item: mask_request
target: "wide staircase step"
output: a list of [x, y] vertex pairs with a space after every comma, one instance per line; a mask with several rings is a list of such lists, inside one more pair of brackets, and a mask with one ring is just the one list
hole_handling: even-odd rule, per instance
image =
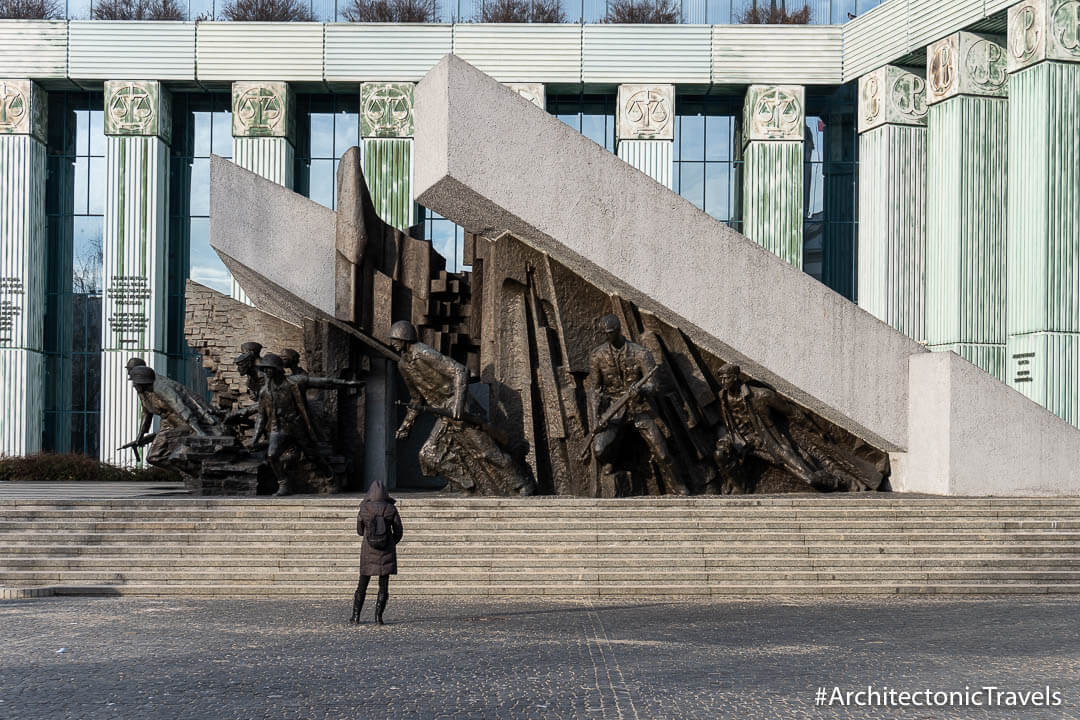
[[[394, 595], [449, 595], [587, 597], [638, 597], [849, 594], [1080, 594], [1080, 498], [935, 498], [898, 495], [592, 499], [419, 497], [402, 496], [398, 502], [407, 534], [398, 548], [400, 573], [391, 583]], [[349, 595], [357, 580], [360, 540], [355, 533], [355, 498], [192, 498], [38, 499], [0, 498], [0, 597], [27, 597], [41, 587], [60, 594], [146, 595]]]

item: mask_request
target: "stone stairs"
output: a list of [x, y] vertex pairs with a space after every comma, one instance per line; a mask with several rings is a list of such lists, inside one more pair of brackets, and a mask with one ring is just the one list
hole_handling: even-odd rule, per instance
[[[802, 496], [617, 499], [410, 497], [407, 493], [398, 500], [406, 532], [399, 549], [400, 574], [392, 581], [392, 594], [599, 597], [653, 597], [737, 595], [1080, 593], [1080, 498], [936, 498], [898, 495]], [[353, 531], [358, 498], [285, 498], [281, 500], [160, 498], [94, 500], [0, 499], [0, 583], [13, 598], [43, 587], [60, 594], [201, 595], [349, 595], [356, 582], [360, 540]]]

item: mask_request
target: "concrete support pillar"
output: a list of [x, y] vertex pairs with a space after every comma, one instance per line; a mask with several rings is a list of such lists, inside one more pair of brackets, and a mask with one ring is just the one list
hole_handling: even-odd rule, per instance
[[673, 150], [675, 107], [674, 85], [620, 85], [618, 89], [616, 127], [618, 156], [632, 166], [648, 175], [669, 189], [673, 187]]
[[141, 414], [138, 397], [126, 379], [125, 364], [130, 357], [141, 357], [151, 368], [165, 372], [165, 307], [167, 291], [165, 271], [169, 186], [169, 147], [172, 122], [169, 92], [157, 81], [106, 81], [104, 107], [106, 143], [106, 173], [103, 262], [103, 299], [100, 440], [100, 459], [116, 464], [131, 464], [132, 454], [115, 449], [135, 436]]
[[803, 257], [805, 98], [805, 88], [801, 86], [775, 86], [753, 85], [747, 89], [743, 113], [743, 234], [796, 267], [802, 269]]
[[361, 87], [361, 133], [363, 140], [364, 171], [376, 211], [384, 221], [404, 231], [417, 222], [417, 213], [412, 191], [413, 181], [413, 97], [414, 85], [410, 83], [364, 83]]
[[46, 172], [47, 98], [38, 85], [27, 80], [0, 80], [0, 455], [22, 455], [40, 451], [44, 418], [44, 344], [46, 214], [45, 209]]
[[[293, 188], [295, 157], [295, 100], [290, 86], [284, 82], [234, 82], [232, 86], [232, 113], [233, 161], [238, 165], [260, 176], [289, 188]], [[235, 280], [231, 280], [231, 296], [235, 299], [250, 304], [246, 295]]]
[[926, 340], [931, 350], [951, 350], [1003, 381], [1004, 377], [1005, 344], [1007, 135], [1007, 78], [1005, 50], [1000, 39], [960, 31], [929, 46], [927, 58], [928, 138], [926, 302]]
[[1007, 379], [1010, 385], [1072, 424], [1080, 426], [1080, 204], [1080, 3], [1076, 0], [1026, 0], [1010, 8], [1008, 48], [1010, 78], [1008, 160], [1013, 179], [1008, 191]]
[[927, 108], [924, 77], [902, 68], [887, 66], [860, 78], [858, 111], [859, 147], [858, 304], [886, 323], [916, 340], [925, 342], [924, 276], [925, 268]]
[[[361, 87], [361, 127], [364, 172], [376, 211], [385, 222], [406, 232], [418, 219], [413, 194], [414, 85], [410, 83], [364, 83]], [[395, 462], [396, 442], [394, 438], [397, 415], [395, 407], [397, 370], [392, 362], [373, 358], [367, 385], [367, 451], [365, 455], [365, 477], [368, 484], [375, 478], [383, 478], [390, 488], [396, 484]]]

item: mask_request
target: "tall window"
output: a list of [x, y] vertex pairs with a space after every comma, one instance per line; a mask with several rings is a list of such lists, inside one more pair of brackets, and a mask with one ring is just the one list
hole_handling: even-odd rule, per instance
[[209, 244], [209, 209], [210, 155], [214, 154], [227, 158], [232, 158], [232, 145], [230, 99], [228, 94], [176, 94], [173, 98], [173, 137], [170, 168], [169, 230], [167, 260], [168, 269], [166, 343], [170, 377], [188, 384], [196, 391], [206, 393], [205, 383], [196, 381], [203, 376], [199, 356], [188, 347], [184, 337], [185, 283], [188, 278], [226, 294], [230, 292], [229, 272]]
[[616, 98], [614, 94], [592, 94], [578, 93], [566, 95], [549, 94], [546, 101], [547, 111], [613, 153], [615, 146], [615, 114]]
[[297, 99], [298, 126], [295, 171], [294, 175], [296, 191], [329, 208], [336, 209], [337, 190], [336, 177], [339, 160], [349, 147], [361, 145], [359, 121], [359, 97], [356, 93], [347, 95], [300, 95]]
[[808, 88], [804, 184], [804, 270], [847, 298], [856, 301], [857, 241], [857, 138], [854, 83], [838, 88]]
[[46, 355], [44, 449], [97, 455], [100, 402], [103, 244], [105, 185], [105, 139], [103, 129], [103, 99], [100, 94], [78, 93], [50, 93], [49, 101], [48, 171], [46, 205], [47, 220], [45, 349]]
[[424, 238], [432, 243], [435, 250], [446, 259], [446, 271], [451, 272], [459, 272], [471, 270], [471, 266], [464, 265], [464, 229], [435, 212], [422, 207], [423, 218]]
[[692, 96], [679, 95], [676, 99], [676, 117], [673, 154], [673, 189], [708, 214], [738, 230], [741, 229], [741, 189], [739, 181], [741, 166], [736, 123], [741, 109], [742, 97], [723, 95]]

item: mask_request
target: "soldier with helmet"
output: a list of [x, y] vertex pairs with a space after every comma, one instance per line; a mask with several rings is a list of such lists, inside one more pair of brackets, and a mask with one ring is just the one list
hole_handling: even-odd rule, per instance
[[[605, 333], [606, 341], [589, 354], [589, 372], [586, 382], [587, 407], [591, 433], [593, 438], [591, 451], [607, 476], [615, 472], [614, 465], [619, 456], [618, 443], [631, 429], [644, 440], [670, 493], [688, 494], [688, 489], [676, 472], [666, 441], [657, 424], [650, 396], [656, 392], [656, 383], [649, 377], [655, 373], [656, 363], [647, 349], [626, 339], [622, 334], [620, 322], [616, 316], [610, 314], [602, 317], [599, 322], [601, 330]], [[602, 426], [601, 419], [606, 409], [620, 402], [625, 403], [621, 409]]]
[[461, 489], [482, 494], [504, 494], [510, 490], [527, 496], [535, 492], [535, 480], [489, 435], [490, 429], [479, 417], [478, 408], [469, 408], [466, 367], [419, 340], [415, 328], [409, 321], [403, 320], [392, 324], [389, 336], [392, 345], [399, 354], [398, 368], [408, 388], [411, 400], [405, 417], [395, 434], [400, 441], [408, 437], [418, 416], [425, 410], [438, 416], [436, 424], [419, 452], [420, 469], [426, 476], [442, 476]]
[[297, 350], [290, 348], [286, 348], [281, 351], [280, 356], [283, 362], [284, 366], [289, 372], [290, 376], [307, 375], [307, 371], [299, 365], [300, 355]]
[[[134, 449], [153, 441], [153, 445], [147, 459], [154, 464], [167, 452], [165, 437], [173, 439], [180, 435], [215, 436], [230, 436], [229, 432], [207, 404], [182, 385], [156, 373], [140, 359], [133, 358], [127, 362], [128, 376], [139, 396], [142, 412], [140, 427], [136, 439], [124, 446]], [[149, 432], [155, 415], [161, 417], [161, 429], [156, 435]]]
[[265, 383], [260, 391], [252, 448], [266, 435], [268, 440], [267, 460], [278, 482], [277, 496], [291, 494], [288, 481], [280, 462], [282, 455], [291, 448], [295, 448], [324, 471], [329, 478], [336, 476], [320, 446], [320, 435], [307, 409], [306, 392], [308, 388], [326, 389], [348, 387], [362, 387], [364, 382], [301, 375], [285, 376], [285, 363], [279, 355], [268, 353], [258, 359], [257, 366], [265, 375]]
[[258, 401], [263, 380], [257, 368], [263, 347], [259, 342], [249, 341], [241, 344], [241, 354], [235, 358], [234, 362], [239, 373], [247, 378], [247, 390], [249, 397], [253, 400]]

